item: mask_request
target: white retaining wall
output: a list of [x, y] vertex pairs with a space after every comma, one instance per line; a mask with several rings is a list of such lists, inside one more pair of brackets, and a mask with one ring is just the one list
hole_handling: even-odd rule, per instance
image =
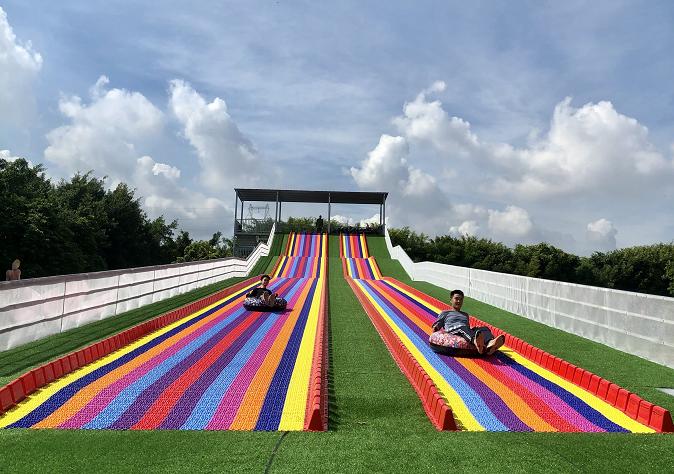
[[392, 258], [397, 259], [413, 280], [426, 281], [447, 289], [462, 289], [466, 295], [483, 302], [522, 316], [644, 358], [674, 369], [674, 298], [650, 295], [493, 272], [430, 262], [414, 263], [400, 246], [393, 247], [386, 229], [386, 243]]
[[267, 256], [273, 240], [275, 228], [273, 226], [267, 243], [260, 243], [247, 259], [229, 258], [186, 263], [31, 279], [0, 283], [0, 351], [10, 349], [34, 340], [106, 318], [232, 277], [247, 276], [261, 256]]

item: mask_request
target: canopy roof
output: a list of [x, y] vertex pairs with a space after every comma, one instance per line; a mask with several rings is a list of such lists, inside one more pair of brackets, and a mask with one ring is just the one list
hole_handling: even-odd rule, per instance
[[282, 202], [328, 203], [359, 204], [384, 204], [388, 194], [387, 192], [363, 192], [341, 191], [323, 191], [301, 190], [261, 189], [249, 189], [235, 188], [236, 196], [242, 201], [252, 201], [273, 202], [277, 201]]

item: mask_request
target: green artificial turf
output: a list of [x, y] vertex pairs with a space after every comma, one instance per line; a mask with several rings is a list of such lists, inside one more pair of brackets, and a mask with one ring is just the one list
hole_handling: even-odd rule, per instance
[[[336, 237], [331, 235], [329, 266], [329, 390], [330, 432], [322, 433], [148, 431], [144, 432], [28, 430], [0, 430], [0, 444], [3, 448], [2, 469], [8, 472], [114, 471], [119, 472], [266, 472], [345, 472], [526, 472], [670, 472], [674, 464], [674, 435], [437, 432], [432, 426], [422, 409], [420, 400], [394, 362], [343, 276]], [[531, 331], [528, 320], [467, 300], [467, 308], [484, 319], [493, 318], [495, 324], [509, 330]], [[386, 262], [387, 255], [376, 256], [383, 259], [382, 272], [403, 280], [395, 261]], [[416, 281], [414, 286], [447, 300], [446, 290]], [[538, 330], [541, 344], [552, 343], [564, 334], [555, 334], [548, 339], [542, 334], [553, 330], [543, 326]], [[604, 359], [622, 363], [617, 351], [604, 349]], [[559, 347], [575, 343], [573, 337], [559, 343]], [[376, 242], [371, 242], [371, 250], [381, 251]], [[569, 359], [573, 355], [574, 347], [568, 347]]]
[[397, 279], [402, 282], [409, 283], [411, 279], [398, 260], [392, 259], [386, 246], [385, 238], [380, 236], [368, 236], [367, 239], [368, 249], [371, 256], [375, 257], [378, 265], [383, 276], [389, 276]]

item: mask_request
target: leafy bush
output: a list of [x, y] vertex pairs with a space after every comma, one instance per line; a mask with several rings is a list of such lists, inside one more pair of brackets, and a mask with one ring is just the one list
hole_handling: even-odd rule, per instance
[[604, 253], [598, 251], [589, 257], [580, 257], [566, 252], [546, 243], [531, 245], [516, 245], [513, 250], [501, 243], [474, 237], [439, 236], [431, 239], [423, 233], [418, 234], [407, 227], [399, 229], [388, 229], [393, 245], [400, 245], [415, 262], [428, 261], [539, 278], [667, 296], [674, 296], [674, 243], [626, 248]]

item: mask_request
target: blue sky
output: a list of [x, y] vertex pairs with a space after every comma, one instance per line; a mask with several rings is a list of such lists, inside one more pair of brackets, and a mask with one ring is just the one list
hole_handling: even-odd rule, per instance
[[[51, 178], [67, 177], [79, 170], [107, 176], [110, 187], [122, 180], [136, 187], [149, 214], [176, 218], [193, 236], [204, 237], [219, 229], [231, 234], [234, 201], [233, 186], [389, 191], [389, 225], [407, 225], [430, 234], [480, 235], [510, 244], [546, 241], [576, 253], [673, 240], [674, 218], [670, 210], [674, 193], [674, 89], [671, 84], [674, 71], [674, 9], [669, 2], [341, 2], [290, 2], [281, 0], [240, 2], [0, 1], [0, 150], [6, 158], [21, 156], [45, 165]], [[334, 209], [343, 219], [366, 220], [379, 211], [345, 206]], [[321, 208], [287, 206], [284, 213], [317, 215]]]

